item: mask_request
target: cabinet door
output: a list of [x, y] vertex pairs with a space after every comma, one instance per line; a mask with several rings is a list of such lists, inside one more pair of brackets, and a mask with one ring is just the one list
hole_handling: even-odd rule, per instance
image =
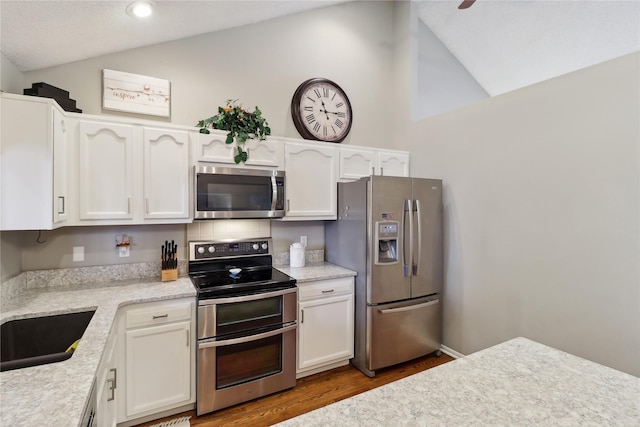
[[143, 140], [144, 200], [144, 219], [169, 218], [189, 218], [189, 176], [188, 172], [189, 160], [189, 132], [152, 128], [145, 128]]
[[107, 341], [100, 366], [98, 370], [97, 385], [98, 386], [96, 400], [97, 406], [96, 410], [97, 422], [97, 427], [115, 427], [117, 423], [117, 409], [116, 405], [117, 399], [117, 388], [118, 384], [117, 365], [116, 356], [117, 336], [116, 331], [112, 332]]
[[66, 119], [62, 113], [56, 109], [53, 109], [53, 189], [53, 222], [59, 225], [67, 219], [67, 200], [68, 154], [68, 149], [67, 126]]
[[248, 160], [244, 163], [248, 166], [263, 166], [277, 168], [281, 168], [283, 162], [282, 143], [273, 138], [269, 138], [261, 141], [260, 140], [252, 139], [246, 141], [244, 149], [248, 152]]
[[354, 341], [354, 306], [353, 293], [331, 297], [327, 297], [299, 303], [299, 336], [298, 371], [309, 369], [325, 364], [353, 357]]
[[409, 177], [409, 153], [398, 151], [378, 151], [378, 174], [385, 176], [392, 176]]
[[285, 220], [303, 220], [336, 219], [338, 153], [336, 147], [319, 144], [312, 144], [292, 142], [286, 142], [285, 149], [286, 194], [287, 199]]
[[195, 162], [205, 162], [229, 164], [234, 164], [233, 144], [225, 144], [227, 132], [214, 130], [209, 134], [203, 134], [199, 133], [196, 139], [195, 148]]
[[133, 126], [81, 121], [79, 128], [79, 150], [80, 154], [79, 175], [80, 219], [129, 219], [133, 218], [132, 198], [134, 189], [133, 170]]
[[189, 402], [191, 387], [191, 365], [190, 348], [191, 344], [190, 321], [183, 321], [163, 325], [126, 331], [126, 357], [126, 413], [128, 417], [158, 409], [163, 410], [172, 405]]
[[340, 147], [340, 179], [343, 181], [352, 181], [370, 175], [375, 174], [376, 162], [377, 156], [374, 150]]

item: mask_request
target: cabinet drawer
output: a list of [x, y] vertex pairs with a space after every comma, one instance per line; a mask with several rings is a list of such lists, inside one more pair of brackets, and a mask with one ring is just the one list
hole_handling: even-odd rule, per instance
[[298, 284], [298, 297], [299, 301], [309, 300], [315, 298], [351, 293], [353, 292], [353, 277], [346, 277], [348, 278], [343, 278], [324, 280], [313, 282]]
[[129, 310], [126, 314], [126, 328], [128, 329], [145, 326], [154, 325], [184, 320], [190, 320], [192, 311], [193, 301], [183, 301], [155, 303], [146, 304], [142, 307]]

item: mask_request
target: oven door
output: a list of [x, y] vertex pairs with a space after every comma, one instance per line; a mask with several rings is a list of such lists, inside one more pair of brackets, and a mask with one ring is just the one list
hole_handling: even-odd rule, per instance
[[297, 289], [295, 286], [290, 288], [275, 291], [231, 297], [199, 300], [197, 318], [198, 340], [216, 337], [219, 341], [224, 335], [235, 335], [254, 330], [273, 327], [292, 322], [297, 321]]
[[202, 166], [195, 166], [195, 207], [194, 218], [199, 219], [232, 218], [271, 218], [284, 216], [285, 178], [285, 173], [281, 171], [221, 168]]
[[213, 411], [247, 401], [295, 386], [296, 382], [296, 333], [297, 325], [295, 322], [272, 330], [258, 334], [218, 341], [201, 340], [198, 344], [197, 367], [197, 416]]

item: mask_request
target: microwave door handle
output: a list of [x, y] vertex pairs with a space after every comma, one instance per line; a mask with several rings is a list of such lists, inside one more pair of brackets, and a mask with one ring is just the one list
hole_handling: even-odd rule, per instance
[[[403, 256], [402, 254], [403, 266], [403, 273], [405, 277], [410, 277], [412, 272], [413, 258], [413, 212], [412, 200], [408, 199], [404, 201], [402, 223], [403, 237], [402, 246]], [[408, 261], [407, 263], [406, 248], [407, 233], [406, 230], [406, 222], [409, 222], [409, 252]], [[408, 221], [404, 220], [408, 215]]]
[[277, 208], [277, 189], [276, 178], [275, 176], [271, 176], [272, 194], [272, 196], [271, 211], [275, 211]]

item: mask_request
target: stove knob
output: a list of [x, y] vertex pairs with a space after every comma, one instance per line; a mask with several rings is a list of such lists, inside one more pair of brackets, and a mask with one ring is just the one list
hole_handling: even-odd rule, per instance
[[268, 246], [269, 245], [265, 242], [266, 243], [262, 243], [262, 248], [263, 250], [267, 250]]
[[213, 246], [209, 246], [208, 250], [210, 254], [211, 253], [214, 253], [215, 251], [215, 247]]
[[201, 246], [197, 248], [197, 251], [199, 254], [203, 254], [205, 251], [204, 247]]
[[253, 250], [258, 250], [260, 246], [258, 245], [260, 244], [254, 243], [252, 246]]

